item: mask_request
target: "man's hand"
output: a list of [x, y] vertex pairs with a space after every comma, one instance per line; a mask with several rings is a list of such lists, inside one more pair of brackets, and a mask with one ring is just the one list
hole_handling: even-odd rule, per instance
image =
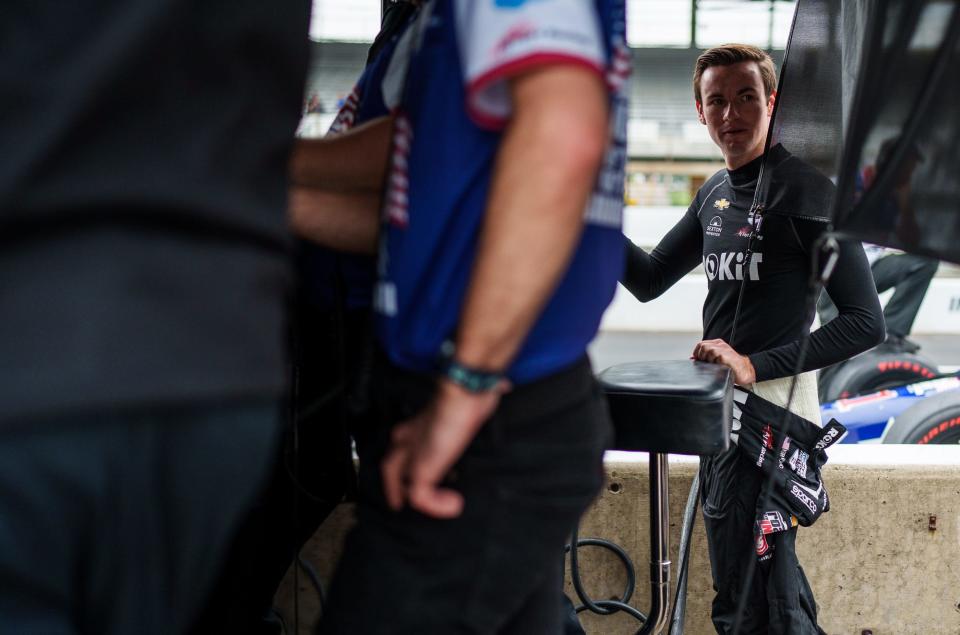
[[481, 393], [472, 393], [451, 382], [441, 379], [435, 396], [425, 409], [412, 418], [397, 425], [392, 432], [392, 442], [381, 464], [384, 490], [388, 506], [399, 511], [405, 503], [424, 514], [438, 518], [452, 518], [460, 515], [464, 504], [463, 495], [451, 489], [439, 485], [483, 425], [496, 409], [502, 394], [510, 389], [506, 380], [493, 390]]
[[692, 355], [692, 359], [725, 365], [733, 371], [735, 383], [742, 386], [752, 385], [756, 380], [755, 370], [749, 358], [739, 354], [728, 344], [722, 339], [700, 341], [695, 347]]

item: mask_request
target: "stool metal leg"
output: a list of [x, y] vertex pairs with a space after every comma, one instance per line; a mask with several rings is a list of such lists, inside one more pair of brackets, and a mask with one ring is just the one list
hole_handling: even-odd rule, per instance
[[[651, 584], [650, 611], [646, 616], [628, 604], [634, 588], [633, 568], [626, 553], [618, 546], [596, 539], [580, 540], [575, 529], [571, 543], [571, 577], [576, 594], [584, 604], [576, 610], [588, 609], [595, 614], [608, 615], [622, 610], [644, 623], [637, 635], [660, 635], [669, 621], [670, 593], [669, 499], [669, 484], [668, 454], [650, 453], [649, 458], [650, 565]], [[620, 600], [594, 600], [589, 597], [583, 587], [580, 577], [577, 550], [580, 545], [593, 545], [606, 547], [618, 555], [627, 569], [628, 582], [626, 591]]]
[[650, 523], [651, 595], [651, 606], [647, 620], [637, 635], [659, 634], [669, 620], [670, 572], [671, 567], [669, 543], [669, 478], [668, 455], [660, 453], [650, 453], [649, 458]]

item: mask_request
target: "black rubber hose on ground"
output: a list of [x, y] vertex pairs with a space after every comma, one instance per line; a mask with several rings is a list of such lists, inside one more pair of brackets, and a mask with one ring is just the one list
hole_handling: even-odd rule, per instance
[[[586, 610], [602, 615], [609, 615], [619, 611], [625, 612], [641, 622], [646, 622], [647, 616], [640, 611], [628, 604], [635, 588], [636, 576], [632, 562], [623, 548], [609, 541], [594, 538], [582, 539], [578, 537], [579, 525], [572, 534], [571, 544], [564, 549], [569, 551], [571, 558], [571, 578], [574, 589], [579, 599], [583, 604], [575, 608], [577, 613]], [[579, 569], [578, 548], [583, 546], [597, 546], [613, 552], [624, 565], [626, 572], [626, 588], [620, 600], [593, 600], [584, 589]]]

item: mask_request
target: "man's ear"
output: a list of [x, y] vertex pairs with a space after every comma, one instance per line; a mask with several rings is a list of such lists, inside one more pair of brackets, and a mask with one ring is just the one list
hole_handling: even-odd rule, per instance
[[701, 124], [706, 125], [705, 117], [704, 117], [702, 104], [699, 100], [695, 102], [699, 120]]
[[768, 117], [772, 116], [774, 107], [776, 101], [777, 93], [775, 89], [769, 97], [767, 103], [767, 113]]

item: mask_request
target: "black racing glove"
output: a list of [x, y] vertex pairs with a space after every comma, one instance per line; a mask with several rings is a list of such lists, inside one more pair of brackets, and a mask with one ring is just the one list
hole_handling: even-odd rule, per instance
[[[787, 530], [798, 524], [809, 527], [823, 513], [829, 510], [829, 498], [821, 479], [821, 469], [827, 459], [825, 449], [840, 439], [847, 430], [838, 421], [832, 420], [823, 428], [783, 408], [741, 389], [735, 389], [734, 421], [732, 427], [732, 436], [739, 449], [769, 478], [772, 473], [772, 481], [765, 483], [758, 501], [755, 533], [758, 553], [762, 558], [766, 542], [764, 535]], [[765, 498], [768, 505], [760, 507]]]

